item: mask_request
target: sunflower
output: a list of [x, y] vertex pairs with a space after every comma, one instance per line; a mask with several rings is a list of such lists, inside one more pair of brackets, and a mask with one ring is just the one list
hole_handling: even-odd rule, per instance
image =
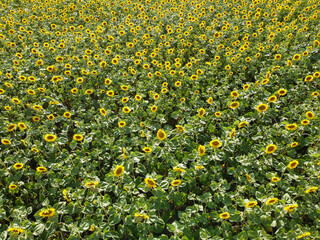
[[124, 173], [124, 166], [120, 165], [121, 166], [117, 166], [114, 171], [114, 176], [119, 177]]
[[278, 198], [270, 198], [272, 199], [268, 199], [266, 202], [267, 206], [268, 205], [274, 204], [278, 202]]
[[210, 96], [207, 101], [208, 104], [212, 104], [213, 100], [212, 96], [211, 98]]
[[239, 97], [239, 93], [236, 91], [232, 91], [230, 95], [235, 98], [238, 98]]
[[293, 160], [295, 161], [291, 161], [288, 165], [288, 168], [291, 169], [295, 169], [299, 164], [300, 163], [296, 160]]
[[145, 153], [149, 153], [153, 151], [152, 150], [150, 147], [144, 147], [143, 150]]
[[251, 208], [257, 206], [258, 202], [256, 201], [250, 201], [252, 202], [248, 202], [245, 207], [247, 208]]
[[230, 133], [229, 132], [229, 137], [230, 139], [234, 137], [236, 134], [236, 130], [234, 127]]
[[182, 173], [186, 172], [186, 170], [182, 168], [177, 167], [173, 167], [173, 170], [177, 172], [184, 172]]
[[309, 232], [307, 232], [301, 235], [297, 236], [297, 239], [303, 238], [311, 235], [311, 233]]
[[222, 219], [228, 219], [230, 216], [231, 215], [227, 212], [223, 212], [225, 213], [222, 213], [218, 216]]
[[210, 146], [214, 148], [217, 148], [221, 146], [223, 144], [218, 140], [217, 139], [215, 140], [210, 141]]
[[11, 100], [13, 103], [20, 104], [20, 100], [16, 98], [12, 98], [12, 100]]
[[314, 97], [318, 97], [319, 96], [319, 92], [313, 92], [312, 95]]
[[292, 204], [294, 205], [290, 205], [286, 207], [284, 207], [284, 210], [288, 212], [291, 212], [298, 207], [298, 204]]
[[69, 119], [71, 117], [71, 113], [70, 112], [66, 112], [62, 115], [66, 118]]
[[314, 192], [319, 189], [317, 188], [319, 187], [312, 187], [310, 188], [305, 191], [305, 193], [309, 193]]
[[9, 187], [10, 190], [14, 190], [18, 188], [18, 186], [14, 184], [10, 184]]
[[18, 127], [21, 129], [19, 130], [23, 130], [27, 128], [27, 127], [24, 123], [20, 122], [19, 124], [18, 122]]
[[12, 131], [18, 126], [15, 124], [10, 124], [7, 129], [7, 131], [11, 132]]
[[244, 86], [243, 84], [243, 90], [246, 90], [250, 88], [250, 85], [249, 84], [245, 84]]
[[31, 152], [32, 151], [36, 153], [40, 152], [39, 151], [39, 150], [35, 148], [31, 148]]
[[82, 141], [83, 140], [83, 136], [79, 134], [75, 134], [73, 137], [74, 140], [77, 141]]
[[276, 101], [277, 99], [277, 98], [274, 94], [272, 97], [271, 95], [268, 99], [269, 102], [272, 103]]
[[276, 151], [277, 150], [277, 146], [273, 144], [271, 144], [267, 146], [266, 151], [267, 154], [270, 154]]
[[306, 76], [304, 80], [307, 82], [309, 82], [313, 80], [313, 76], [311, 75], [307, 75], [309, 76]]
[[175, 125], [179, 132], [185, 132], [185, 128], [184, 127], [179, 125]]
[[307, 112], [306, 113], [306, 117], [309, 119], [313, 119], [315, 115], [314, 114], [313, 112], [309, 111]]
[[280, 91], [279, 89], [277, 93], [281, 96], [282, 96], [286, 95], [287, 91], [288, 90], [282, 89], [280, 89]]
[[88, 88], [85, 92], [86, 95], [89, 95], [93, 93], [93, 90], [89, 89]]
[[55, 209], [53, 208], [49, 208], [47, 209], [46, 209], [40, 212], [39, 215], [40, 216], [46, 218], [44, 217], [48, 217], [48, 218], [53, 216], [55, 212]]
[[151, 111], [154, 112], [158, 111], [157, 110], [157, 105], [156, 107], [155, 105], [151, 107]]
[[91, 181], [93, 182], [89, 182], [85, 183], [85, 187], [95, 189], [99, 183], [98, 181]]
[[271, 181], [274, 182], [274, 183], [279, 181], [280, 179], [277, 177], [272, 177]]
[[239, 102], [232, 102], [230, 105], [231, 110], [232, 109], [235, 109], [239, 107], [240, 103], [239, 105]]
[[297, 124], [293, 123], [294, 124], [288, 124], [284, 127], [288, 130], [293, 130], [297, 129]]
[[107, 115], [107, 113], [105, 109], [103, 108], [102, 108], [99, 110], [100, 112], [103, 116]]
[[2, 144], [7, 145], [11, 144], [11, 141], [7, 139], [3, 139], [1, 140]]
[[204, 156], [205, 154], [205, 147], [201, 145], [199, 145], [198, 150], [199, 157], [200, 156]]
[[200, 165], [199, 165], [195, 166], [196, 171], [197, 170], [201, 170], [205, 168], [204, 167]]
[[198, 111], [198, 115], [201, 119], [203, 117], [205, 113], [205, 109], [204, 108], [200, 108], [199, 113]]
[[180, 185], [181, 184], [181, 180], [173, 180], [171, 183], [172, 186], [175, 187]]
[[23, 233], [26, 231], [24, 229], [20, 228], [10, 228], [6, 231], [11, 232], [14, 234], [18, 234]]
[[300, 54], [296, 54], [293, 56], [293, 60], [297, 61], [300, 60], [301, 56]]
[[265, 104], [261, 104], [257, 106], [257, 111], [260, 112], [266, 111], [268, 108], [269, 107]]
[[108, 92], [107, 90], [107, 95], [110, 97], [114, 96], [114, 91], [113, 90], [109, 90]]
[[166, 139], [166, 133], [161, 129], [159, 129], [157, 133], [157, 138], [162, 141], [162, 140]]
[[126, 125], [127, 124], [123, 121], [120, 121], [118, 124], [119, 127], [125, 127]]
[[290, 146], [293, 148], [297, 146], [298, 146], [298, 142], [293, 142], [293, 144], [292, 142]]
[[55, 141], [57, 137], [55, 135], [51, 134], [46, 134], [45, 136], [45, 140], [49, 142], [51, 142]]
[[40, 166], [42, 167], [37, 167], [36, 171], [37, 169], [37, 172], [47, 172], [47, 168], [45, 167], [44, 167]]
[[222, 116], [221, 115], [221, 113], [219, 112], [215, 112], [215, 116], [218, 117]]
[[301, 124], [303, 125], [307, 125], [311, 122], [309, 120], [305, 119], [301, 121]]
[[244, 127], [249, 124], [247, 121], [245, 121], [241, 122], [238, 126], [238, 128], [240, 128]]
[[12, 166], [16, 169], [20, 169], [23, 168], [24, 165], [21, 163], [17, 163]]
[[131, 109], [130, 111], [130, 108], [126, 107], [123, 107], [123, 112], [126, 113], [130, 113]]
[[141, 101], [142, 97], [139, 95], [135, 95], [135, 100], [140, 101]]
[[157, 187], [156, 183], [153, 179], [149, 178], [145, 178], [145, 182], [146, 184], [149, 188], [153, 188]]

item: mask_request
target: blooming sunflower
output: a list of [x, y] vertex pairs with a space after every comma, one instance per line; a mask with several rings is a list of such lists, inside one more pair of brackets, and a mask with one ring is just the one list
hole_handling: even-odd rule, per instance
[[231, 110], [232, 109], [235, 109], [239, 107], [240, 103], [239, 105], [239, 102], [232, 102], [230, 105]]
[[307, 125], [311, 122], [309, 120], [305, 119], [301, 121], [301, 124], [303, 125]]
[[284, 127], [288, 130], [293, 130], [297, 129], [297, 124], [293, 123], [294, 124], [288, 124]]
[[287, 91], [288, 90], [283, 89], [279, 89], [281, 90], [278, 90], [278, 94], [281, 96], [282, 96], [286, 95]]
[[53, 216], [55, 212], [55, 209], [53, 208], [49, 208], [47, 209], [46, 209], [40, 212], [39, 215], [40, 216], [46, 218], [44, 217], [48, 217], [48, 218]]
[[125, 107], [123, 109], [124, 114], [125, 113], [130, 113], [131, 110], [129, 109], [131, 108]]
[[305, 193], [309, 193], [314, 192], [319, 188], [317, 187], [312, 187], [310, 188], [305, 191]]
[[171, 183], [172, 186], [175, 187], [180, 185], [181, 184], [181, 180], [173, 180]]
[[227, 212], [223, 212], [225, 213], [222, 213], [218, 216], [222, 219], [226, 219], [230, 218], [230, 214]]
[[74, 140], [77, 141], [82, 141], [83, 140], [83, 136], [79, 134], [75, 134], [73, 137]]
[[257, 111], [260, 112], [266, 111], [268, 108], [269, 107], [265, 104], [261, 104], [257, 106]]
[[247, 121], [245, 121], [241, 122], [238, 126], [238, 128], [241, 128], [249, 124]]
[[149, 147], [144, 147], [143, 150], [144, 152], [148, 153], [152, 152], [152, 149]]
[[120, 121], [118, 124], [119, 127], [125, 127], [126, 125], [127, 124], [123, 121]]
[[205, 109], [204, 108], [200, 108], [199, 113], [198, 111], [198, 115], [201, 119], [203, 117], [205, 113]]
[[48, 168], [44, 167], [40, 166], [42, 167], [37, 167], [36, 171], [37, 170], [39, 172], [45, 172], [48, 170], [46, 169]]
[[117, 166], [114, 171], [114, 176], [119, 177], [124, 173], [124, 166], [120, 165], [121, 166]]
[[269, 102], [272, 103], [276, 101], [277, 99], [277, 98], [274, 94], [272, 97], [271, 95], [268, 99]]
[[24, 165], [21, 163], [17, 163], [12, 166], [16, 169], [20, 169], [23, 168]]
[[291, 212], [298, 207], [298, 204], [292, 204], [294, 205], [290, 205], [286, 207], [284, 207], [284, 210], [288, 212]]
[[149, 178], [145, 178], [145, 182], [146, 184], [149, 188], [153, 188], [157, 187], [156, 183], [153, 179]]
[[157, 138], [162, 141], [162, 140], [166, 139], [166, 133], [161, 129], [159, 129], [157, 133]]
[[251, 208], [257, 206], [258, 202], [256, 201], [250, 201], [252, 202], [248, 202], [245, 207], [247, 208]]
[[279, 181], [280, 179], [277, 177], [272, 177], [271, 181], [274, 182], [274, 183]]
[[221, 146], [223, 144], [218, 140], [217, 139], [215, 140], [210, 141], [210, 146], [214, 148], [217, 148]]
[[314, 114], [313, 112], [309, 111], [307, 112], [306, 113], [306, 117], [309, 119], [313, 119], [315, 115]]
[[205, 155], [205, 147], [201, 145], [199, 145], [198, 149], [198, 153], [200, 157], [201, 156]]
[[297, 160], [293, 160], [295, 161], [291, 161], [288, 165], [289, 170], [290, 169], [293, 169], [297, 167], [299, 163]]
[[62, 115], [66, 118], [69, 119], [71, 117], [71, 113], [70, 112], [66, 112]]
[[55, 141], [57, 137], [55, 135], [51, 134], [46, 134], [45, 136], [45, 140], [49, 142], [51, 142]]
[[9, 187], [10, 190], [14, 190], [18, 188], [18, 186], [14, 184], [10, 184]]
[[270, 154], [276, 151], [277, 150], [277, 146], [273, 144], [271, 144], [267, 146], [266, 151], [267, 154]]
[[6, 231], [11, 232], [14, 234], [18, 234], [23, 233], [26, 231], [24, 229], [20, 228], [10, 228]]
[[173, 167], [173, 170], [177, 172], [184, 172], [182, 173], [186, 172], [186, 170], [182, 168], [177, 167]]
[[268, 205], [274, 204], [278, 202], [278, 198], [270, 198], [272, 199], [268, 199], [266, 202], [267, 206]]
[[8, 132], [9, 130], [9, 132], [14, 130], [17, 126], [16, 124], [10, 124], [7, 129]]

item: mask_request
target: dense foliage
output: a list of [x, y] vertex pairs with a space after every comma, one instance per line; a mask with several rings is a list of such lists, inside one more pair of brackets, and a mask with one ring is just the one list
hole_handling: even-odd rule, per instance
[[320, 182], [320, 105], [319, 101], [320, 81], [320, 47], [319, 0], [268, 0], [126, 0], [1, 0], [0, 7], [0, 185], [0, 239], [287, 239], [306, 238], [319, 239], [320, 211], [318, 186]]

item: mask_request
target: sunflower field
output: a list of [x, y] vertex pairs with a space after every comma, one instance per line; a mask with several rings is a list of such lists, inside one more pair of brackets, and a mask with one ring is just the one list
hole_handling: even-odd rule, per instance
[[320, 90], [320, 0], [32, 0], [0, 0], [0, 239], [82, 240], [87, 239], [181, 239], [185, 240], [198, 239], [320, 239]]

